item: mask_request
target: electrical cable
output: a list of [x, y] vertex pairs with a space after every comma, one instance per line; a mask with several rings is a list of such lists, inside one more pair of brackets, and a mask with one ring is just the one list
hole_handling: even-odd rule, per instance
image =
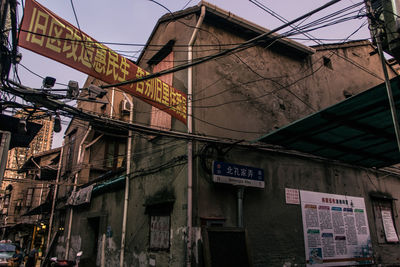
[[[255, 0], [250, 0], [250, 2], [254, 3], [258, 6], [272, 15], [278, 19], [282, 22], [287, 22], [287, 20], [270, 9], [260, 3], [259, 1]], [[374, 73], [368, 70], [355, 62], [349, 58], [343, 57], [338, 53], [334, 51], [336, 55], [356, 66], [370, 74], [382, 80], [382, 78], [378, 76]], [[303, 34], [311, 40], [315, 42], [319, 45], [321, 45], [320, 41], [309, 34], [301, 32], [298, 27], [294, 26], [291, 26], [292, 28], [302, 34]], [[355, 31], [348, 36], [345, 40], [347, 40], [364, 26], [365, 26], [366, 22], [363, 22]], [[359, 5], [364, 3], [362, 2], [352, 5], [354, 6]], [[342, 42], [344, 42], [343, 40], [342, 38]]]

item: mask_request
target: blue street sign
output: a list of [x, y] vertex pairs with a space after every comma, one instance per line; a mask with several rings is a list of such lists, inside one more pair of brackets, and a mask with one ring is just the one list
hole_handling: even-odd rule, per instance
[[217, 161], [213, 161], [213, 181], [217, 183], [224, 183], [243, 186], [264, 188], [265, 183], [264, 182], [264, 173], [263, 169], [229, 163]]

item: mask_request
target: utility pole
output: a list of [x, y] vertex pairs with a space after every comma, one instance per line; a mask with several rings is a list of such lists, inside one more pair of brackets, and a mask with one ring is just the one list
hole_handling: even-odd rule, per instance
[[9, 1], [7, 0], [1, 0], [0, 9], [0, 19], [1, 37], [1, 44], [5, 44], [5, 41], [8, 35], [8, 31], [4, 31], [7, 29], [6, 25], [9, 20], [9, 11], [8, 13], [9, 5]]
[[[6, 47], [8, 36], [8, 31], [6, 31], [6, 25], [9, 20], [9, 14], [8, 10], [9, 8], [9, 4], [8, 0], [1, 0], [0, 11], [0, 28], [1, 32], [0, 37], [0, 63], [1, 61], [0, 68], [1, 78], [3, 78], [3, 70], [5, 66], [4, 66], [8, 55], [7, 54], [7, 45]], [[1, 114], [1, 109], [0, 112]]]
[[399, 62], [400, 43], [398, 39], [400, 31], [398, 24], [398, 19], [399, 7], [396, 6], [394, 1], [386, 0], [373, 2], [372, 0], [365, 0], [369, 21], [369, 26], [372, 38], [376, 44], [382, 67], [387, 94], [389, 102], [392, 119], [398, 149], [400, 153], [400, 128], [398, 122], [397, 112], [387, 68], [387, 64], [384, 55], [384, 51], [391, 55]]
[[375, 38], [376, 38], [376, 41], [379, 55], [381, 62], [384, 75], [385, 83], [386, 88], [391, 112], [393, 124], [395, 132], [396, 139], [399, 152], [400, 152], [400, 129], [398, 121], [397, 113], [395, 103], [393, 96], [391, 85], [386, 66], [386, 61], [384, 57], [381, 41], [379, 34], [377, 34]]

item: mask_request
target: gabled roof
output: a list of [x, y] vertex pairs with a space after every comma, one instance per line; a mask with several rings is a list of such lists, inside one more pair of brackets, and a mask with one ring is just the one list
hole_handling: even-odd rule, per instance
[[330, 43], [326, 44], [316, 45], [310, 46], [313, 48], [317, 51], [325, 50], [340, 49], [352, 48], [353, 47], [368, 46], [373, 47], [371, 42], [369, 40], [365, 39], [366, 40], [355, 40], [337, 43]]
[[[384, 83], [370, 89], [323, 110], [306, 117], [261, 137], [258, 141], [276, 145], [314, 155], [360, 166], [381, 168], [400, 163], [400, 154], [397, 143], [385, 85]], [[398, 111], [400, 106], [400, 86], [399, 78], [393, 78], [391, 82], [393, 97]]]
[[[144, 49], [138, 58], [137, 62], [139, 62], [158, 28], [160, 24], [171, 21], [194, 14], [200, 14], [202, 5], [206, 7], [206, 11], [204, 20], [206, 23], [213, 24], [217, 27], [223, 27], [238, 34], [246, 35], [250, 39], [271, 30], [262, 27], [247, 20], [235, 15], [228, 11], [222, 9], [205, 1], [201, 1], [197, 6], [191, 7], [184, 10], [166, 14], [159, 19], [150, 36]], [[286, 50], [299, 56], [307, 56], [315, 53], [315, 49], [286, 38], [282, 38], [277, 40], [273, 47], [278, 47]], [[270, 36], [275, 37], [280, 35], [275, 33]]]
[[59, 148], [54, 148], [49, 150], [43, 151], [39, 153], [35, 154], [31, 157], [36, 158], [37, 158], [52, 154], [59, 153], [61, 151], [61, 147], [57, 147]]
[[57, 167], [58, 162], [60, 158], [60, 155], [61, 147], [60, 147], [41, 152], [29, 157], [23, 165], [18, 171], [18, 173], [26, 172], [27, 171], [33, 167], [35, 167], [35, 165], [33, 161], [37, 162], [40, 158], [47, 156], [52, 156], [51, 161], [56, 162], [51, 166], [40, 166], [44, 169], [48, 169], [52, 170]]

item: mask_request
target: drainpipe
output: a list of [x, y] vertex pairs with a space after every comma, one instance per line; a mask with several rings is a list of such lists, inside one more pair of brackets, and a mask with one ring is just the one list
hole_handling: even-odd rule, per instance
[[[67, 236], [66, 245], [66, 250], [65, 259], [68, 259], [69, 255], [70, 242], [72, 225], [73, 212], [73, 208], [72, 206], [70, 207], [69, 220]], [[79, 166], [83, 159], [84, 150], [83, 152], [83, 145], [87, 138], [92, 128], [90, 125], [79, 146], [78, 153], [77, 165]], [[75, 175], [74, 182], [73, 191], [73, 195], [76, 191], [78, 179], [78, 170]]]
[[383, 54], [382, 43], [381, 39], [378, 33], [377, 36], [375, 37], [377, 45], [379, 55], [384, 75], [386, 89], [388, 97], [392, 119], [393, 124], [395, 132], [396, 141], [397, 141], [398, 150], [400, 151], [400, 128], [399, 126], [396, 108], [390, 81], [388, 74], [386, 66], [386, 62]]
[[105, 267], [105, 248], [106, 234], [104, 233], [102, 234], [101, 249], [101, 254], [100, 267]]
[[237, 209], [238, 215], [238, 221], [237, 223], [239, 228], [241, 228], [244, 226], [243, 209], [243, 201], [244, 191], [244, 187], [238, 187], [237, 190], [237, 205], [238, 211]]
[[[127, 156], [127, 164], [125, 182], [125, 194], [124, 201], [123, 216], [121, 236], [120, 262], [120, 267], [123, 267], [124, 261], [125, 242], [126, 236], [126, 228], [128, 208], [129, 196], [129, 184], [131, 173], [131, 164], [132, 158], [131, 160], [133, 134], [133, 130], [129, 130], [128, 133]], [[133, 101], [132, 101], [127, 97], [125, 93], [124, 92], [124, 97], [130, 104], [130, 114], [129, 121], [132, 125], [133, 121]]]
[[[43, 188], [44, 184], [42, 184], [44, 183], [40, 184], [40, 194], [38, 206], [40, 206], [42, 203], [43, 192]], [[39, 221], [39, 218], [42, 216], [38, 214], [37, 216], [36, 214], [36, 223], [40, 222]], [[39, 177], [40, 179], [40, 174]]]
[[115, 91], [115, 87], [112, 87], [112, 91], [111, 102], [110, 113], [110, 117], [113, 118], [114, 104]]
[[[42, 203], [43, 189], [44, 184], [40, 184], [40, 190], [39, 201], [38, 205], [39, 207]], [[31, 160], [39, 170], [38, 177], [40, 181], [41, 175], [41, 166], [37, 163], [35, 161], [33, 157], [32, 156]], [[36, 223], [40, 222], [39, 221], [39, 219], [41, 215], [36, 215]], [[33, 244], [32, 245], [33, 247]]]
[[47, 245], [46, 254], [50, 253], [49, 252], [51, 236], [51, 229], [52, 231], [54, 213], [55, 205], [57, 196], [59, 179], [60, 178], [61, 170], [62, 159], [64, 147], [64, 142], [63, 142], [60, 153], [60, 157], [58, 167], [57, 173], [56, 182], [53, 195], [52, 205], [50, 217], [49, 222], [48, 234], [47, 239]]
[[[187, 198], [187, 250], [186, 265], [189, 267], [191, 266], [192, 251], [192, 216], [193, 200], [192, 195], [193, 173], [193, 145], [192, 140], [188, 140], [187, 149], [188, 157]], [[187, 131], [189, 135], [193, 132], [192, 106], [193, 84], [193, 67], [189, 67], [188, 70], [188, 123], [187, 121], [188, 129]], [[191, 64], [193, 57], [193, 46], [199, 30], [203, 22], [205, 16], [206, 8], [203, 4], [201, 7], [201, 13], [196, 25], [196, 27], [192, 34], [191, 38], [188, 44], [188, 63]]]

